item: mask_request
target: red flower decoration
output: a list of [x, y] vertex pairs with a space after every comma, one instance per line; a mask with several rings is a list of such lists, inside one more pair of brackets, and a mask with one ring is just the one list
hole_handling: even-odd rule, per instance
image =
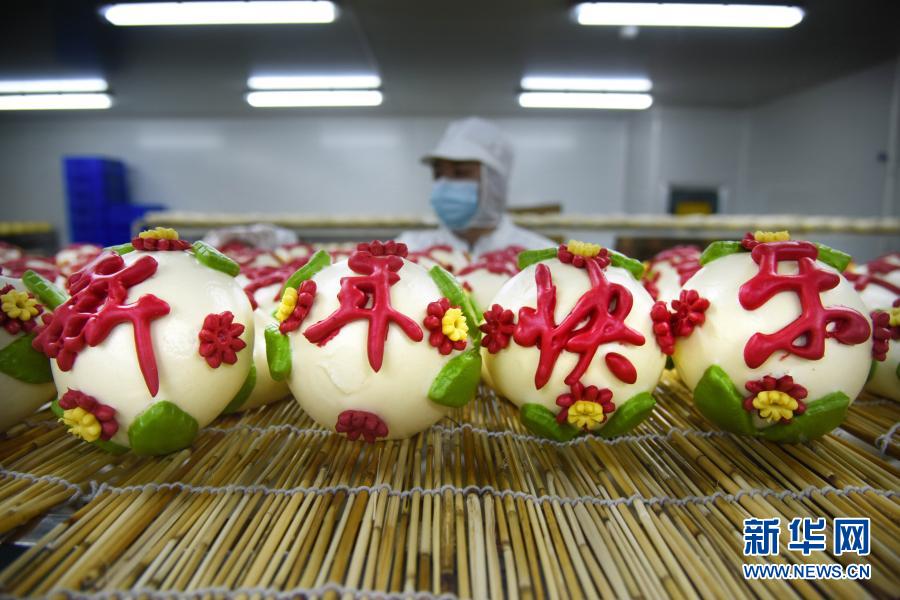
[[375, 256], [394, 255], [405, 259], [408, 255], [408, 249], [406, 244], [393, 241], [382, 242], [377, 240], [367, 243], [361, 243], [357, 245], [357, 252], [366, 252]]
[[[28, 333], [32, 332], [38, 326], [38, 318], [43, 312], [43, 306], [39, 303], [34, 306], [38, 309], [38, 313], [26, 321], [16, 318], [11, 318], [2, 310], [0, 310], [0, 326], [12, 335], [16, 335], [21, 332]], [[14, 285], [8, 284], [0, 289], [0, 296], [4, 295], [11, 291], [15, 290]], [[35, 297], [29, 292], [27, 297], [32, 298]]]
[[593, 257], [587, 257], [574, 254], [568, 250], [567, 245], [561, 244], [558, 248], [557, 257], [560, 261], [566, 264], [570, 264], [578, 268], [585, 268], [587, 261], [591, 260], [598, 263], [601, 269], [606, 267], [610, 264], [609, 251], [605, 248], [601, 248], [600, 253]]
[[160, 239], [147, 237], [143, 238], [139, 237], [132, 238], [132, 245], [136, 250], [147, 251], [184, 251], [190, 249], [191, 245], [188, 241], [180, 239]]
[[429, 343], [436, 348], [443, 355], [447, 355], [453, 350], [464, 350], [467, 344], [467, 340], [463, 339], [454, 342], [442, 332], [442, 320], [445, 314], [452, 306], [448, 298], [441, 298], [440, 300], [430, 303], [427, 308], [427, 315], [423, 322], [426, 328], [431, 332], [429, 336]]
[[100, 439], [107, 441], [118, 431], [119, 426], [115, 418], [116, 412], [114, 408], [99, 402], [93, 397], [76, 390], [69, 389], [58, 401], [59, 406], [64, 410], [72, 409], [79, 407], [91, 414], [96, 418], [101, 427]]
[[741, 241], [741, 245], [747, 250], [753, 250], [759, 243], [752, 232], [747, 232], [744, 236]]
[[387, 426], [381, 418], [374, 414], [366, 411], [354, 410], [346, 410], [339, 414], [336, 422], [335, 429], [338, 433], [345, 433], [350, 441], [356, 441], [361, 436], [367, 443], [374, 443], [379, 438], [387, 437], [389, 432]]
[[653, 304], [650, 313], [653, 324], [653, 332], [657, 342], [663, 353], [670, 356], [674, 353], [674, 345], [675, 341], [670, 322], [671, 316], [664, 301], [658, 301]]
[[672, 333], [677, 337], [685, 337], [689, 336], [695, 327], [701, 325], [705, 322], [705, 312], [709, 307], [710, 304], [708, 300], [700, 296], [696, 290], [682, 290], [680, 294], [680, 299], [671, 301], [673, 310], [671, 318], [671, 325]]
[[601, 404], [604, 415], [611, 413], [616, 409], [615, 405], [612, 399], [613, 395], [612, 391], [607, 388], [601, 389], [594, 385], [585, 387], [581, 382], [577, 382], [570, 386], [570, 392], [560, 395], [556, 400], [556, 404], [564, 409], [555, 416], [558, 423], [562, 424], [567, 423], [569, 408], [578, 401], [587, 401]]
[[198, 335], [200, 342], [199, 353], [212, 368], [218, 368], [222, 363], [233, 364], [237, 362], [237, 352], [245, 348], [246, 344], [239, 336], [244, 332], [245, 326], [239, 323], [233, 323], [234, 315], [229, 310], [218, 314], [208, 314], [204, 321], [203, 326]]
[[316, 282], [310, 279], [302, 282], [300, 286], [297, 288], [298, 292], [297, 300], [294, 308], [290, 315], [279, 325], [279, 330], [283, 334], [293, 331], [299, 328], [311, 309], [317, 289]]
[[886, 312], [877, 310], [870, 313], [873, 326], [873, 331], [872, 335], [873, 339], [872, 355], [875, 360], [880, 361], [886, 360], [890, 341], [897, 329], [900, 334], [900, 327], [891, 328], [890, 323], [890, 315]]
[[479, 328], [483, 332], [482, 344], [491, 354], [495, 354], [509, 345], [511, 337], [515, 331], [514, 313], [508, 309], [504, 309], [498, 304], [494, 304], [489, 310], [484, 312], [485, 323], [481, 324]]
[[[743, 406], [745, 410], [752, 412], [756, 410], [753, 404], [753, 400], [760, 392], [767, 391], [780, 391], [790, 396], [796, 400], [798, 404], [798, 408], [793, 411], [794, 415], [800, 415], [804, 413], [806, 409], [806, 405], [802, 400], [806, 398], [808, 394], [807, 390], [804, 386], [794, 383], [793, 378], [788, 375], [777, 378], [768, 375], [759, 380], [746, 382], [745, 388], [752, 394], [744, 399]], [[787, 423], [791, 420], [782, 419], [781, 423]]]

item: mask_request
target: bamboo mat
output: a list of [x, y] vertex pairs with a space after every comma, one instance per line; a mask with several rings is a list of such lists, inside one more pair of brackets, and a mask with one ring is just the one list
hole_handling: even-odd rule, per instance
[[[832, 435], [806, 445], [777, 446], [712, 430], [688, 404], [687, 390], [668, 372], [657, 391], [657, 411], [631, 435], [611, 442], [585, 436], [564, 444], [535, 438], [523, 430], [514, 407], [484, 389], [476, 401], [412, 440], [374, 444], [350, 443], [319, 428], [291, 400], [220, 420], [201, 433], [193, 448], [162, 459], [107, 455], [70, 437], [44, 413], [0, 442], [0, 530], [8, 539], [61, 504], [72, 512], [0, 574], [0, 591], [16, 596], [70, 596], [117, 597], [116, 590], [135, 596], [358, 597], [536, 598], [657, 597], [689, 598], [896, 597], [900, 586], [900, 472], [877, 451]], [[764, 559], [772, 563], [870, 563], [873, 577], [867, 581], [744, 581], [740, 564], [759, 560], [743, 557], [742, 521], [748, 517], [782, 517], [781, 554]], [[787, 519], [825, 516], [830, 530], [833, 517], [869, 516], [872, 520], [872, 553], [865, 558], [814, 551], [809, 557], [786, 549]], [[900, 417], [897, 405], [870, 398], [858, 401], [847, 421], [847, 430], [896, 457], [893, 430]]]

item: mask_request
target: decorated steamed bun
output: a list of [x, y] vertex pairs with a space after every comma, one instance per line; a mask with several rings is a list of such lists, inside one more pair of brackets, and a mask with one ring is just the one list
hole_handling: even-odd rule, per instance
[[897, 298], [890, 309], [872, 311], [872, 318], [875, 325], [873, 354], [874, 358], [868, 380], [865, 387], [868, 392], [895, 400], [900, 401], [900, 298]]
[[275, 317], [261, 308], [257, 308], [254, 312], [254, 328], [253, 365], [244, 385], [222, 412], [228, 414], [240, 411], [244, 411], [282, 400], [290, 394], [286, 381], [273, 379], [268, 366], [264, 333], [267, 326], [276, 323]]
[[407, 260], [405, 244], [375, 242], [359, 245], [348, 259], [331, 265], [329, 255], [322, 250], [288, 280], [277, 316], [280, 324], [266, 328], [266, 338], [269, 363], [274, 377], [288, 377], [289, 387], [303, 409], [318, 423], [354, 439], [373, 440], [406, 438], [433, 425], [452, 407], [463, 405], [473, 397], [480, 374], [479, 331], [474, 327], [475, 313], [455, 279], [438, 266], [429, 271]]
[[56, 267], [62, 277], [67, 278], [76, 272], [80, 270], [98, 256], [102, 251], [101, 247], [93, 244], [83, 243], [74, 243], [69, 245], [57, 252], [54, 259]]
[[494, 389], [520, 407], [522, 421], [532, 432], [564, 442], [582, 432], [591, 432], [608, 438], [629, 431], [648, 416], [656, 402], [649, 392], [655, 388], [665, 364], [665, 357], [654, 337], [650, 315], [653, 300], [638, 280], [644, 267], [638, 262], [593, 244], [572, 241], [558, 248], [523, 252], [518, 259], [523, 269], [498, 291], [481, 327], [487, 367]]
[[519, 272], [517, 257], [526, 248], [518, 246], [511, 246], [506, 248], [482, 254], [474, 261], [458, 271], [457, 276], [464, 286], [471, 294], [477, 307], [488, 307], [496, 294], [508, 280]]
[[701, 250], [695, 246], [685, 245], [671, 248], [658, 253], [648, 262], [646, 271], [643, 277], [644, 285], [654, 300], [660, 300], [667, 302], [678, 298], [680, 291], [687, 280], [701, 268], [699, 261]]
[[845, 277], [851, 281], [869, 310], [885, 310], [891, 308], [896, 300], [900, 297], [900, 252], [894, 252], [875, 259], [861, 266], [852, 267], [845, 272]]
[[0, 263], [2, 263], [20, 258], [25, 254], [22, 248], [16, 245], [4, 241], [0, 241]]
[[466, 253], [455, 249], [449, 245], [433, 245], [418, 251], [408, 253], [408, 260], [416, 263], [428, 270], [437, 265], [454, 274], [458, 274], [469, 262], [469, 258]]
[[31, 343], [34, 337], [34, 331], [40, 322], [40, 317], [48, 311], [47, 307], [28, 292], [21, 280], [0, 276], [0, 386], [3, 396], [0, 406], [0, 432], [5, 431], [37, 410], [56, 395], [49, 363], [45, 356], [33, 349]]
[[701, 413], [725, 430], [775, 441], [796, 442], [818, 437], [837, 427], [865, 382], [873, 352], [873, 327], [864, 304], [850, 283], [840, 275], [850, 256], [808, 241], [791, 241], [788, 232], [755, 232], [739, 242], [714, 242], [704, 252], [700, 262], [705, 266], [690, 279], [669, 312], [661, 302], [653, 308], [660, 344], [670, 352], [674, 343], [674, 360], [680, 376], [694, 394], [694, 402]]
[[246, 295], [235, 281], [238, 265], [201, 241], [191, 246], [172, 230], [157, 228], [102, 254], [68, 280], [69, 298], [60, 304], [34, 340], [34, 346], [49, 357], [59, 397], [53, 407], [71, 433], [113, 452], [130, 448], [141, 454], [166, 454], [189, 446], [200, 429], [217, 417], [244, 385], [252, 366], [253, 313]]
[[886, 347], [885, 360], [873, 362], [869, 380], [865, 388], [868, 392], [900, 401], [900, 324], [896, 323], [900, 319], [897, 315], [900, 305], [900, 252], [895, 252], [880, 257], [860, 267], [850, 269], [844, 274], [854, 285], [869, 310], [888, 314], [878, 318], [873, 311], [873, 318], [882, 320], [882, 324], [889, 323], [890, 334], [884, 336], [880, 343]]

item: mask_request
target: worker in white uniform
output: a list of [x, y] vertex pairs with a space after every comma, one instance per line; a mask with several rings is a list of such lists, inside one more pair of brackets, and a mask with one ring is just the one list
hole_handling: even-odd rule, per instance
[[433, 183], [430, 201], [441, 226], [434, 230], [404, 232], [397, 240], [406, 244], [411, 251], [419, 251], [435, 245], [448, 245], [456, 249], [469, 252], [474, 256], [515, 245], [536, 249], [555, 246], [554, 242], [540, 235], [515, 225], [505, 212], [508, 184], [513, 161], [513, 149], [507, 138], [495, 124], [486, 120], [472, 117], [451, 122], [434, 150], [422, 158], [422, 162], [432, 167]]

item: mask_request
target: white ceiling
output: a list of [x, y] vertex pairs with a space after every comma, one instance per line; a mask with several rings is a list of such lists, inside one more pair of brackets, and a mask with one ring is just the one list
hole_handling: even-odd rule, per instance
[[529, 114], [515, 104], [519, 81], [523, 74], [643, 75], [652, 78], [657, 105], [740, 107], [754, 105], [896, 56], [900, 50], [900, 2], [860, 0], [809, 0], [806, 20], [790, 30], [753, 30], [644, 28], [635, 39], [623, 38], [617, 28], [579, 27], [570, 16], [571, 3], [564, 0], [457, 0], [450, 2], [415, 0], [340, 0], [341, 13], [335, 24], [298, 26], [115, 28], [101, 21], [95, 11], [100, 3], [65, 0], [13, 0], [0, 24], [0, 74], [2, 78], [54, 73], [100, 73], [108, 79], [117, 104], [107, 115], [228, 116], [259, 114], [242, 102], [249, 74], [271, 72], [377, 71], [382, 76], [385, 101], [381, 107], [361, 110], [366, 114], [414, 115], [478, 113], [488, 115]]

